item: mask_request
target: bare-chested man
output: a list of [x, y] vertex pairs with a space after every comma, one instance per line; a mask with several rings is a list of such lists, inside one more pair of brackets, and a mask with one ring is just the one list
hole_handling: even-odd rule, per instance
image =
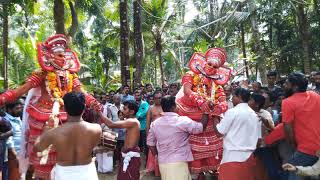
[[50, 176], [55, 180], [68, 180], [72, 179], [83, 180], [98, 180], [96, 169], [91, 156], [93, 148], [99, 143], [102, 132], [101, 127], [97, 124], [91, 124], [83, 121], [81, 117], [85, 108], [85, 97], [82, 93], [72, 92], [67, 94], [63, 97], [65, 110], [69, 116], [67, 122], [58, 128], [52, 129], [47, 131], [37, 139], [33, 150], [36, 152], [40, 152], [52, 145], [56, 149], [57, 155], [57, 163]]
[[102, 122], [106, 124], [110, 128], [126, 128], [126, 135], [123, 149], [122, 150], [122, 160], [119, 167], [117, 179], [120, 180], [139, 180], [140, 176], [140, 172], [139, 171], [141, 162], [140, 159], [140, 150], [138, 144], [140, 137], [140, 123], [135, 116], [138, 110], [138, 106], [135, 101], [130, 100], [123, 103], [123, 114], [126, 120], [114, 122], [104, 116], [101, 112], [100, 115]]
[[[155, 120], [160, 117], [163, 112], [161, 105], [162, 92], [160, 91], [155, 91], [154, 95], [153, 93], [154, 99], [154, 105], [150, 106], [150, 107], [147, 113], [147, 119], [146, 130], [147, 136], [149, 131], [151, 123]], [[155, 172], [154, 173], [155, 176], [160, 176], [160, 173], [159, 168], [157, 162], [157, 157], [154, 156], [151, 152], [151, 150], [150, 149], [147, 156], [146, 171], [149, 173]]]
[[161, 113], [163, 113], [163, 111], [161, 105], [161, 101], [162, 95], [161, 91], [156, 91], [154, 94], [154, 105], [150, 106], [147, 113], [147, 118], [146, 131], [148, 134], [150, 127], [151, 123], [158, 118], [161, 117]]

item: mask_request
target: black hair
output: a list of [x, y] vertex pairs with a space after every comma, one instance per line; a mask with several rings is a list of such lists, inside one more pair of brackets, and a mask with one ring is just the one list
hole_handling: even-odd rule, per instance
[[243, 88], [236, 88], [234, 92], [235, 95], [241, 97], [242, 100], [246, 103], [249, 101], [250, 97], [250, 91]]
[[294, 86], [297, 86], [298, 88], [298, 92], [305, 92], [307, 89], [308, 85], [308, 81], [303, 73], [297, 72], [293, 72], [295, 73], [291, 73], [288, 77], [288, 81]]
[[111, 92], [115, 93], [115, 91], [114, 90], [110, 90], [108, 93], [110, 94]]
[[256, 81], [252, 82], [252, 85], [254, 83], [258, 83], [257, 84], [261, 90], [262, 87], [262, 84], [260, 82]]
[[133, 110], [134, 111], [134, 115], [137, 113], [139, 108], [137, 104], [134, 100], [127, 100], [129, 101], [125, 101], [123, 104], [123, 105], [128, 107], [130, 109], [128, 110]]
[[14, 108], [18, 105], [24, 104], [21, 102], [21, 99], [17, 99], [16, 101], [9, 103], [6, 104], [6, 109], [9, 110], [13, 109]]
[[277, 72], [275, 71], [270, 71], [267, 73], [267, 77], [273, 76], [277, 76]]
[[145, 87], [150, 86], [152, 86], [152, 84], [148, 83], [145, 85]]
[[251, 93], [251, 98], [256, 102], [254, 103], [258, 104], [258, 108], [261, 109], [264, 107], [265, 101], [265, 97], [262, 95], [257, 93], [253, 93], [252, 95]]
[[169, 88], [171, 88], [175, 86], [179, 89], [179, 84], [177, 83], [171, 83], [169, 86]]
[[175, 97], [170, 95], [168, 95], [164, 96], [161, 100], [161, 106], [164, 112], [171, 112], [172, 108], [176, 106], [175, 99]]
[[319, 71], [315, 73], [315, 77], [317, 75], [320, 75], [320, 71]]
[[273, 103], [275, 103], [278, 98], [277, 96], [277, 92], [275, 91], [266, 91], [265, 94], [267, 94], [269, 98], [269, 100]]
[[158, 90], [156, 90], [155, 92], [154, 90], [153, 96], [155, 96], [157, 94], [161, 94], [162, 96], [162, 92]]
[[126, 84], [125, 85], [124, 84], [122, 88], [125, 89], [123, 88], [128, 87], [130, 90], [130, 86]]
[[71, 92], [66, 94], [65, 94], [63, 98], [64, 104], [64, 108], [68, 115], [73, 116], [80, 116], [83, 112], [85, 108], [85, 97], [83, 93], [79, 92]]

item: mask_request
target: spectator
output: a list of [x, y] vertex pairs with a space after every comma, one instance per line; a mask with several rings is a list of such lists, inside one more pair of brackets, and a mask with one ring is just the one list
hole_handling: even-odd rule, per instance
[[[265, 147], [263, 143], [259, 143], [259, 148], [255, 151], [256, 161], [256, 170], [257, 176], [259, 180], [268, 179], [265, 171], [265, 167], [266, 169], [270, 178], [271, 179], [280, 180], [281, 178], [281, 166], [279, 162], [274, 157], [273, 148], [271, 147]], [[268, 134], [270, 130], [274, 129], [274, 122], [273, 122], [271, 114], [267, 111], [263, 109], [262, 109], [264, 105], [265, 101], [265, 98], [261, 94], [253, 93], [248, 103], [251, 108], [257, 113], [260, 118], [261, 130], [262, 137], [263, 137]]]
[[163, 96], [167, 95], [168, 93], [169, 88], [168, 84], [164, 83], [162, 86], [162, 92]]
[[252, 88], [253, 92], [257, 93], [261, 93], [261, 90], [262, 86], [260, 82], [256, 82], [256, 81], [252, 83]]
[[146, 92], [147, 96], [151, 94], [153, 94], [153, 86], [149, 83], [145, 85], [146, 89]]
[[247, 104], [249, 100], [250, 96], [249, 91], [242, 88], [237, 88], [234, 93], [232, 100], [235, 106], [235, 107], [231, 109], [226, 112], [224, 117], [219, 123], [216, 119], [214, 123], [216, 128], [217, 133], [223, 136], [223, 155], [221, 163], [219, 176], [219, 180], [254, 180], [255, 176], [254, 160], [253, 153], [256, 148], [258, 140], [261, 136], [261, 126], [258, 118], [256, 114]]
[[[314, 165], [305, 167], [301, 166], [295, 166], [291, 164], [287, 163], [282, 166], [284, 170], [290, 171], [302, 176], [318, 176], [320, 173], [320, 158]], [[320, 151], [317, 151], [317, 156], [320, 157]]]
[[107, 94], [102, 94], [100, 95], [101, 99], [101, 102], [100, 103], [104, 105], [110, 101], [109, 95]]
[[110, 92], [109, 90], [108, 96], [109, 94], [109, 98], [110, 100], [106, 102], [108, 102], [112, 104], [114, 103], [113, 100], [114, 99], [113, 96], [115, 95], [115, 91], [111, 90]]
[[314, 91], [320, 95], [320, 71], [318, 71], [315, 75], [314, 77], [315, 87]]
[[135, 96], [135, 100], [139, 108], [137, 114], [136, 112], [136, 116], [140, 123], [140, 136], [139, 147], [141, 148], [141, 152], [144, 152], [146, 155], [148, 151], [148, 149], [147, 151], [146, 140], [146, 118], [149, 106], [147, 102], [142, 100], [141, 97], [141, 95], [139, 91], [136, 91], [134, 95]]
[[[101, 147], [100, 146], [99, 151], [96, 156], [98, 167], [98, 172], [103, 173], [111, 173], [113, 170], [113, 166], [115, 162], [115, 160], [113, 163], [114, 157], [114, 152], [112, 151], [106, 151], [105, 148]], [[113, 96], [115, 104], [108, 103], [108, 101], [106, 105], [104, 105], [104, 109], [103, 114], [109, 118], [114, 122], [119, 121], [118, 112], [122, 107], [123, 106], [120, 102], [120, 95], [117, 94]], [[107, 129], [107, 128], [103, 123], [102, 125], [102, 129]], [[118, 132], [117, 128], [112, 131]]]
[[226, 99], [228, 104], [228, 109], [229, 109], [233, 108], [232, 97], [232, 87], [228, 85], [224, 87], [224, 91], [226, 95]]
[[206, 128], [208, 117], [208, 115], [204, 115], [200, 123], [196, 122], [185, 116], [180, 116], [174, 112], [176, 112], [176, 105], [174, 96], [168, 95], [161, 99], [161, 106], [164, 112], [163, 116], [154, 121], [151, 125], [150, 130], [148, 136], [148, 144], [151, 150], [154, 155], [158, 155], [159, 165], [160, 167], [161, 179], [166, 180], [191, 180], [190, 172], [189, 171], [187, 162], [193, 161], [193, 157], [191, 152], [191, 148], [188, 141], [189, 134], [198, 134], [202, 132]]
[[315, 75], [318, 73], [316, 71], [312, 71], [310, 75], [310, 78], [308, 86], [308, 90], [314, 90], [316, 88]]
[[267, 86], [269, 91], [274, 91], [279, 88], [279, 87], [275, 85], [275, 83], [277, 79], [277, 72], [275, 71], [269, 71], [267, 75], [267, 80], [268, 86]]
[[139, 89], [142, 91], [140, 92], [145, 92], [145, 88], [144, 85], [141, 84], [139, 87]]
[[150, 106], [154, 104], [154, 95], [152, 94], [147, 97], [147, 101]]
[[[122, 147], [123, 149], [126, 133], [124, 128], [119, 128], [118, 131], [118, 136], [116, 148], [114, 155], [115, 158], [114, 159], [115, 164], [120, 164], [122, 156], [121, 151]], [[121, 110], [119, 111], [118, 112], [118, 116], [120, 121], [124, 121], [125, 120], [123, 112]]]
[[[289, 159], [289, 163], [295, 166], [310, 166], [316, 163], [319, 158], [315, 155], [316, 151], [320, 149], [320, 113], [319, 109], [320, 105], [320, 96], [315, 93], [311, 91], [307, 91], [308, 81], [302, 73], [293, 73], [289, 75], [287, 80], [284, 86], [287, 98], [282, 101], [282, 122], [284, 122], [285, 136], [289, 143], [297, 147], [291, 159]], [[293, 173], [290, 173], [289, 180], [293, 180], [294, 179], [299, 177]]]
[[122, 161], [118, 170], [118, 174], [117, 179], [120, 180], [130, 180], [128, 179], [139, 180], [140, 178], [140, 171], [139, 173], [141, 163], [140, 160], [140, 150], [137, 146], [139, 140], [140, 132], [139, 134], [140, 128], [140, 124], [135, 116], [138, 111], [138, 104], [134, 101], [125, 101], [124, 104], [123, 113], [126, 121], [121, 121], [113, 122], [108, 118], [104, 117], [100, 112], [100, 116], [105, 124], [110, 128], [126, 128], [126, 136], [123, 149], [122, 150]]
[[9, 162], [8, 160], [9, 174], [9, 179], [20, 179], [20, 176], [18, 162], [18, 155], [20, 151], [20, 147], [22, 135], [22, 123], [21, 119], [23, 108], [24, 102], [22, 99], [18, 99], [18, 100], [12, 103], [7, 104], [6, 106], [7, 112], [4, 118], [6, 120], [11, 123], [13, 134], [12, 141], [7, 141], [8, 149], [8, 156]]
[[[154, 105], [150, 105], [150, 107], [147, 114], [147, 120], [146, 129], [147, 135], [149, 132], [150, 126], [157, 118], [161, 117], [161, 115], [163, 111], [161, 105], [162, 92], [160, 91], [156, 91], [154, 94], [155, 101]], [[153, 156], [153, 155], [149, 149], [148, 156], [146, 167], [147, 172], [154, 172], [155, 174], [155, 176], [160, 176], [157, 162], [157, 157]]]
[[[11, 122], [9, 122], [3, 118], [5, 115], [5, 114], [1, 109], [0, 112], [0, 134], [0, 156], [0, 179], [3, 180], [8, 180], [8, 150], [7, 141], [12, 141], [12, 137], [11, 137], [13, 134], [12, 127], [10, 123]], [[11, 140], [8, 139], [10, 138]]]
[[124, 85], [123, 88], [123, 93], [121, 97], [121, 101], [122, 103], [126, 101], [133, 100], [134, 100], [134, 97], [133, 96], [129, 94], [130, 88], [128, 85]]
[[265, 101], [263, 109], [267, 110], [268, 112], [272, 113], [272, 107], [274, 106], [276, 99], [276, 98], [275, 94], [269, 91], [266, 92], [261, 94], [265, 97]]
[[51, 174], [54, 180], [86, 179], [94, 180], [98, 180], [96, 169], [91, 156], [93, 149], [99, 143], [102, 134], [100, 126], [83, 121], [81, 117], [84, 111], [85, 105], [85, 97], [83, 93], [72, 92], [66, 94], [63, 98], [65, 111], [68, 113], [67, 122], [58, 128], [55, 128], [47, 131], [37, 138], [33, 150], [35, 152], [41, 152], [46, 149], [51, 145], [54, 146], [57, 153], [57, 162]]
[[176, 95], [178, 92], [179, 91], [179, 87], [178, 83], [172, 83], [171, 85], [170, 83], [169, 90], [169, 95], [173, 96], [177, 96]]

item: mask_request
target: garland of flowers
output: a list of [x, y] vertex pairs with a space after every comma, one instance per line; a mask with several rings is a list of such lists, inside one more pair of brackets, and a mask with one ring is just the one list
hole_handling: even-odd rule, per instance
[[[206, 99], [210, 101], [214, 101], [215, 99], [215, 93], [216, 87], [214, 82], [213, 80], [211, 85], [207, 85], [210, 87], [207, 87], [203, 81], [203, 78], [205, 77], [201, 77], [198, 74], [194, 76], [193, 81], [193, 87], [194, 85], [193, 91], [197, 92], [200, 95]], [[211, 86], [211, 90], [210, 97], [207, 89], [210, 88]]]
[[49, 95], [52, 99], [54, 101], [58, 100], [60, 104], [63, 104], [63, 100], [62, 99], [63, 95], [67, 93], [72, 91], [73, 84], [73, 80], [74, 76], [68, 71], [66, 71], [66, 75], [64, 79], [64, 81], [65, 85], [63, 89], [60, 80], [61, 79], [57, 76], [56, 72], [52, 71], [50, 72], [48, 72], [46, 78], [46, 89]]

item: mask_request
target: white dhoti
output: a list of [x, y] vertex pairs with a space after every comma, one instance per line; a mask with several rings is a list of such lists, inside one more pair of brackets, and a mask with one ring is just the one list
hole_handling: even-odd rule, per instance
[[173, 163], [159, 164], [159, 166], [161, 177], [162, 180], [191, 180], [191, 177], [187, 162], [176, 162], [178, 163]]
[[96, 170], [96, 168], [94, 162], [91, 162], [91, 163], [87, 165], [69, 166], [61, 166], [57, 164], [55, 166], [51, 173], [51, 179], [54, 180], [70, 180], [74, 179], [79, 180], [98, 180], [98, 176]]
[[105, 152], [96, 154], [96, 158], [97, 162], [98, 170], [99, 173], [108, 173], [113, 171], [113, 152], [111, 151], [109, 152]]

